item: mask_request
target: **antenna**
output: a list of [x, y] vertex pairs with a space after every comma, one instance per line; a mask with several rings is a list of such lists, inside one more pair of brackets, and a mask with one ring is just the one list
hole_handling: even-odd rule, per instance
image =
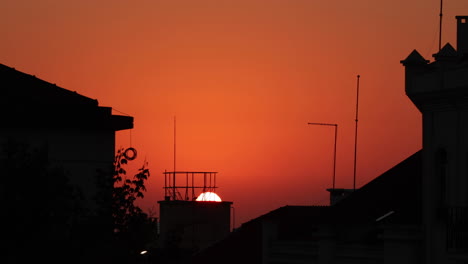
[[175, 174], [176, 170], [176, 118], [174, 115], [174, 148], [173, 153], [174, 157], [173, 158], [173, 169]]
[[357, 88], [356, 107], [355, 126], [355, 140], [354, 159], [354, 171], [353, 186], [353, 190], [357, 189], [356, 188], [356, 166], [357, 148], [357, 141], [358, 123], [358, 111], [359, 93], [359, 83], [360, 75], [357, 75]]
[[439, 15], [440, 19], [439, 24], [439, 52], [441, 49], [442, 33], [442, 19], [443, 15], [442, 11], [443, 7], [443, 0], [441, 0], [440, 3], [440, 11]]

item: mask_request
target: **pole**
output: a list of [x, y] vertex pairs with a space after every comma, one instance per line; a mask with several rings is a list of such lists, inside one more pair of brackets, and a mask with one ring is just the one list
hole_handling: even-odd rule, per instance
[[356, 169], [357, 151], [357, 141], [358, 123], [358, 112], [359, 94], [359, 83], [360, 75], [357, 75], [357, 88], [356, 107], [355, 126], [355, 139], [354, 158], [354, 167], [353, 186], [353, 190], [357, 189], [356, 188]]
[[441, 0], [440, 3], [440, 9], [439, 18], [440, 16], [439, 25], [439, 52], [441, 49], [442, 33], [442, 19], [443, 15], [442, 11], [443, 7], [443, 0]]
[[337, 139], [337, 134], [338, 126], [339, 125], [335, 124], [335, 132], [334, 149], [334, 153], [333, 170], [333, 186], [332, 184], [333, 189], [335, 189], [336, 173], [336, 155]]
[[173, 175], [173, 199], [175, 202], [176, 198], [176, 118], [174, 115], [174, 158], [173, 163], [174, 168]]
[[338, 126], [337, 124], [319, 123], [307, 123], [310, 125], [315, 125], [330, 126], [334, 126], [335, 128], [334, 148], [333, 169], [333, 176], [332, 185], [333, 189], [335, 189], [336, 169], [336, 154], [337, 136], [337, 132]]
[[174, 174], [176, 170], [176, 118], [174, 115], [174, 136], [173, 134], [174, 140], [174, 144], [173, 149], [174, 147], [173, 151], [174, 153], [173, 162]]

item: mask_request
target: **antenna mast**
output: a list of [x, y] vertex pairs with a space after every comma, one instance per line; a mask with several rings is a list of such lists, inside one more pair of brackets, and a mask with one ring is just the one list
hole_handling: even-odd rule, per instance
[[358, 119], [358, 111], [359, 93], [359, 83], [360, 75], [357, 75], [357, 88], [356, 107], [355, 126], [355, 140], [354, 159], [354, 169], [353, 186], [353, 190], [357, 189], [356, 188], [356, 165], [357, 149], [357, 145]]
[[442, 11], [443, 7], [443, 0], [441, 0], [440, 3], [440, 11], [439, 18], [440, 16], [439, 27], [439, 52], [441, 49], [442, 33], [442, 19], [443, 15]]
[[173, 164], [173, 169], [175, 174], [176, 170], [176, 118], [174, 115], [174, 148], [173, 153], [174, 151]]

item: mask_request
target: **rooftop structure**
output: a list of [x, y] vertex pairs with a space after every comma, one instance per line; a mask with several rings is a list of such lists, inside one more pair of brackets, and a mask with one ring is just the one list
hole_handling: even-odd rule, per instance
[[164, 182], [165, 200], [178, 201], [195, 201], [199, 195], [203, 193], [210, 192], [214, 193], [218, 187], [216, 185], [216, 180], [217, 172], [176, 171], [165, 171], [164, 174], [165, 180]]
[[189, 171], [167, 171], [163, 173], [164, 175], [164, 201], [158, 201], [160, 208], [160, 243], [163, 248], [168, 249], [172, 249], [176, 248], [190, 254], [197, 252], [226, 237], [230, 232], [232, 202], [222, 201], [216, 193], [217, 188], [216, 184], [217, 172]]

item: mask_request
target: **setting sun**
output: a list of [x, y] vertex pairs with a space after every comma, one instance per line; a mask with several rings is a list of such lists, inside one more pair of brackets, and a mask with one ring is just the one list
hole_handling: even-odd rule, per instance
[[[97, 100], [100, 106], [111, 107], [113, 114], [134, 117], [134, 129], [116, 131], [115, 148], [136, 148], [139, 156], [129, 165], [128, 173], [136, 171], [145, 160], [153, 176], [148, 179], [145, 196], [137, 204], [147, 211], [166, 195], [163, 171], [219, 171], [221, 175], [217, 184], [222, 187], [223, 199], [235, 202], [237, 210], [235, 222], [241, 224], [284, 205], [327, 205], [330, 201], [326, 189], [332, 187], [336, 176], [336, 188], [353, 188], [359, 188], [422, 148], [421, 114], [404, 93], [404, 69], [400, 62], [415, 48], [426, 58], [437, 52], [440, 13], [438, 1], [368, 1], [299, 1], [243, 0], [235, 1], [201, 0], [110, 1], [1, 0], [0, 32], [3, 40], [0, 44], [0, 63], [86, 97]], [[456, 15], [468, 14], [467, 0], [453, 0], [444, 5], [442, 43], [456, 44]], [[358, 145], [355, 149], [356, 105], [356, 77], [360, 74]], [[330, 127], [309, 126], [308, 122], [337, 124], [336, 153], [334, 147], [335, 131]], [[201, 193], [186, 194], [190, 202]], [[186, 185], [187, 179], [182, 176], [176, 183]], [[86, 144], [92, 145], [95, 139], [91, 137]], [[177, 115], [177, 131], [173, 128]], [[186, 201], [185, 189], [181, 194]]]
[[219, 202], [223, 201], [221, 199], [216, 193], [212, 192], [203, 192], [205, 193], [201, 193], [197, 198], [196, 201], [210, 201]]

